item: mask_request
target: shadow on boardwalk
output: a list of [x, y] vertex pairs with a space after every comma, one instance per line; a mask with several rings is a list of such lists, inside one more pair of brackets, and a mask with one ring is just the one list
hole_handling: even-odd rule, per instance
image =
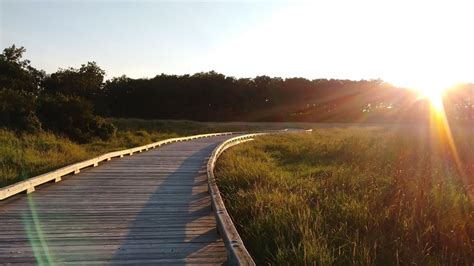
[[165, 180], [157, 186], [156, 190], [149, 198], [132, 223], [129, 232], [121, 246], [117, 251], [112, 260], [113, 264], [120, 264], [124, 262], [140, 264], [147, 262], [154, 262], [154, 264], [164, 264], [171, 263], [176, 264], [213, 262], [218, 263], [226, 258], [225, 251], [222, 241], [216, 230], [214, 216], [210, 206], [210, 198], [207, 190], [206, 161], [217, 144], [208, 144], [185, 158], [174, 172], [166, 176]]

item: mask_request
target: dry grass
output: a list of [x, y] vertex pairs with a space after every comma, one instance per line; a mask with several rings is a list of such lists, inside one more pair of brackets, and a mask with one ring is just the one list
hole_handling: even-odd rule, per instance
[[275, 123], [270, 125], [254, 123], [205, 123], [189, 121], [169, 120], [152, 120], [113, 118], [108, 119], [119, 128], [116, 136], [107, 141], [95, 140], [87, 144], [77, 144], [64, 137], [45, 132], [40, 132], [32, 134], [16, 134], [10, 130], [0, 128], [0, 187], [4, 186], [38, 175], [63, 166], [91, 158], [104, 153], [143, 145], [164, 139], [179, 136], [216, 132], [251, 130], [259, 130], [269, 128], [283, 128], [288, 125]]
[[44, 132], [33, 134], [24, 134], [18, 135], [9, 130], [0, 129], [0, 187], [5, 186], [24, 179], [73, 163], [88, 159], [107, 152], [124, 149], [141, 145], [176, 136], [175, 134], [141, 131], [119, 131], [115, 137], [108, 141], [95, 141], [88, 144], [77, 144], [65, 138], [49, 133]]
[[456, 130], [455, 135], [461, 160], [462, 176], [447, 150], [433, 142], [427, 128], [347, 128], [343, 129], [317, 129], [311, 134], [297, 134], [262, 137], [253, 142], [237, 146], [228, 151], [219, 159], [216, 171], [220, 188], [224, 195], [226, 205], [235, 221], [243, 239], [258, 264], [295, 265], [313, 264], [324, 265], [405, 265], [410, 264], [461, 265], [474, 263], [474, 209], [470, 202], [467, 182], [473, 178], [474, 148], [474, 132], [467, 130]]

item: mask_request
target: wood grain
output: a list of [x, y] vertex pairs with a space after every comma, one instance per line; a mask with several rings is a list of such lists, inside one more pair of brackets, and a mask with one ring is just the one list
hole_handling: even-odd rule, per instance
[[91, 159], [69, 165], [47, 173], [27, 179], [5, 187], [0, 188], [0, 201], [8, 198], [24, 191], [28, 194], [32, 193], [36, 191], [36, 187], [51, 181], [58, 182], [62, 180], [62, 176], [70, 174], [79, 174], [83, 168], [92, 167], [97, 167], [100, 162], [109, 161], [113, 158], [117, 157], [122, 158], [125, 156], [131, 156], [136, 153], [140, 153], [144, 151], [172, 143], [176, 143], [186, 141], [191, 141], [197, 139], [219, 136], [223, 136], [235, 134], [231, 132], [225, 132], [223, 133], [214, 133], [195, 135], [186, 137], [172, 138], [141, 146], [129, 149], [107, 153]]
[[209, 157], [216, 146], [232, 136], [225, 135], [174, 143], [121, 159], [102, 162], [99, 167], [82, 169], [79, 174], [63, 176], [60, 183], [45, 183], [32, 194], [19, 194], [0, 202], [0, 264], [36, 264], [40, 263], [75, 264], [192, 264], [221, 264], [227, 261], [227, 252], [222, 238], [217, 234], [215, 217], [211, 208], [211, 199], [208, 192], [207, 171], [206, 167]]

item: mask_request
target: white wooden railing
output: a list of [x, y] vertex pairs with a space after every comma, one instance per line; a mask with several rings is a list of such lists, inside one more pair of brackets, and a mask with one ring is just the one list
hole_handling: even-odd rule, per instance
[[107, 153], [91, 159], [69, 165], [47, 173], [30, 178], [2, 188], [0, 188], [0, 201], [24, 191], [28, 193], [34, 192], [36, 187], [47, 182], [59, 182], [63, 176], [70, 174], [78, 174], [81, 169], [88, 167], [96, 167], [100, 162], [109, 161], [113, 158], [120, 157], [120, 158], [125, 156], [130, 155], [165, 145], [170, 143], [186, 141], [202, 138], [236, 134], [232, 132], [227, 132], [223, 133], [216, 133], [195, 135], [186, 137], [171, 138], [146, 145], [124, 150]]
[[217, 229], [223, 239], [228, 251], [228, 263], [232, 265], [256, 265], [246, 248], [231, 218], [226, 209], [219, 190], [214, 173], [214, 169], [218, 158], [224, 150], [233, 146], [253, 139], [255, 137], [269, 133], [257, 133], [255, 134], [248, 134], [232, 138], [219, 145], [213, 152], [207, 164], [207, 171], [212, 208], [216, 218], [216, 223]]
[[[113, 158], [121, 158], [127, 155], [131, 155], [168, 144], [172, 143], [216, 136], [233, 135], [240, 135], [233, 138], [228, 139], [216, 147], [209, 159], [207, 166], [208, 184], [211, 197], [211, 204], [215, 214], [217, 228], [225, 243], [228, 253], [228, 263], [232, 265], [255, 265], [254, 261], [245, 247], [243, 242], [234, 225], [232, 220], [227, 212], [216, 182], [214, 171], [215, 165], [218, 158], [225, 150], [235, 145], [245, 142], [253, 140], [254, 137], [265, 135], [292, 132], [287, 130], [276, 130], [257, 133], [232, 132], [203, 134], [190, 136], [186, 137], [172, 138], [141, 146], [129, 149], [107, 153], [91, 159], [69, 165], [47, 173], [22, 181], [16, 183], [0, 189], [0, 201], [22, 192], [31, 193], [35, 191], [35, 187], [48, 182], [59, 182], [63, 176], [70, 174], [79, 174], [81, 169], [88, 167], [94, 167], [98, 166], [100, 162], [109, 161]], [[312, 130], [305, 130], [307, 132]]]
[[[215, 165], [220, 155], [227, 149], [233, 146], [249, 141], [253, 140], [254, 137], [271, 134], [276, 134], [294, 132], [296, 131], [282, 130], [277, 130], [275, 131], [268, 131], [260, 133], [246, 134], [229, 139], [220, 144], [213, 152], [207, 164], [207, 171], [209, 186], [209, 190], [211, 197], [211, 203], [216, 219], [216, 226], [224, 241], [228, 251], [228, 263], [232, 265], [256, 265], [246, 248], [231, 218], [226, 209], [217, 184], [214, 172]], [[295, 132], [310, 132], [313, 130], [298, 130]]]

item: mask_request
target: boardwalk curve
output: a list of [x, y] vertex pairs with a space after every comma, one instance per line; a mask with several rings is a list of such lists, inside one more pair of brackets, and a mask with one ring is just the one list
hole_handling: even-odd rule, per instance
[[34, 264], [38, 263], [77, 264], [182, 264], [188, 263], [211, 264], [221, 264], [226, 262], [228, 253], [223, 239], [217, 234], [215, 215], [211, 208], [211, 197], [208, 191], [207, 165], [209, 157], [218, 145], [233, 136], [223, 135], [170, 144], [157, 149], [104, 163], [100, 167], [83, 169], [80, 174], [63, 179], [59, 184], [50, 183], [28, 195], [18, 195], [0, 202], [0, 263]]

